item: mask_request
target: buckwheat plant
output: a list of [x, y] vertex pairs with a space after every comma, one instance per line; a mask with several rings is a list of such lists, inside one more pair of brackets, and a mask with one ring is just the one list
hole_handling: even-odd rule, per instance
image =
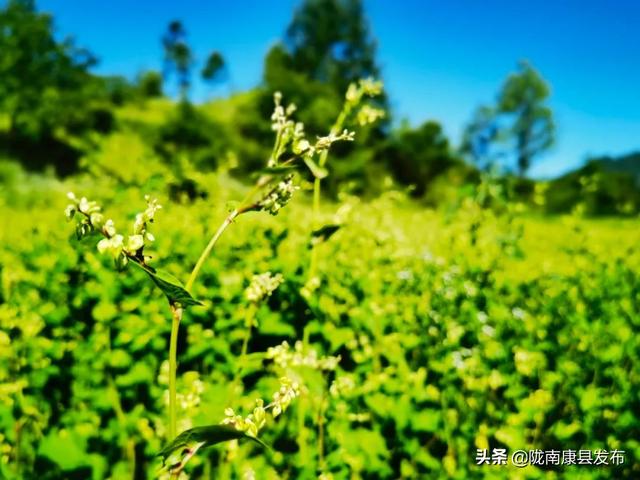
[[[331, 129], [328, 136], [318, 139], [318, 143], [328, 145], [320, 153], [317, 163], [311, 159], [305, 161], [310, 169], [314, 177], [313, 194], [313, 220], [314, 238], [325, 235], [324, 228], [319, 225], [321, 190], [321, 181], [329, 175], [326, 167], [329, 151], [328, 147], [334, 141], [343, 139], [348, 141], [353, 139], [344, 128], [346, 123], [354, 120], [361, 126], [372, 124], [384, 117], [386, 112], [365, 102], [366, 99], [381, 95], [383, 88], [382, 82], [368, 78], [350, 84], [347, 90], [343, 107]], [[319, 287], [320, 281], [317, 275], [318, 252], [317, 248], [318, 242], [312, 242], [311, 259], [307, 282], [302, 291], [303, 295], [310, 296], [313, 291]]]
[[[274, 95], [275, 108], [271, 120], [275, 141], [264, 172], [242, 202], [228, 214], [201, 253], [184, 285], [176, 278], [150, 264], [151, 258], [145, 255], [145, 249], [156, 239], [149, 229], [161, 207], [156, 199], [146, 196], [146, 208], [137, 214], [129, 232], [117, 229], [114, 221], [106, 217], [98, 203], [69, 193], [68, 198], [70, 202], [65, 211], [68, 221], [75, 220], [77, 239], [94, 236], [102, 237], [97, 243], [98, 252], [112, 257], [117, 270], [125, 270], [131, 265], [143, 270], [166, 297], [172, 320], [168, 356], [168, 407], [167, 436], [170, 443], [159, 453], [172, 478], [179, 478], [187, 462], [201, 448], [226, 441], [248, 438], [262, 444], [257, 435], [267, 422], [268, 412], [273, 419], [285, 412], [293, 399], [299, 395], [301, 387], [297, 380], [288, 376], [289, 369], [284, 367], [300, 361], [309, 362], [319, 369], [334, 368], [338, 359], [322, 359], [307, 352], [303, 354], [300, 346], [289, 356], [284, 345], [275, 350], [272, 357], [283, 371], [280, 388], [268, 403], [257, 398], [254, 411], [244, 418], [229, 407], [221, 424], [190, 428], [179, 433], [177, 419], [178, 399], [184, 409], [199, 401], [197, 388], [195, 396], [188, 394], [178, 395], [176, 390], [177, 352], [179, 326], [187, 308], [202, 305], [190, 293], [206, 260], [224, 232], [238, 217], [249, 212], [266, 212], [275, 216], [285, 207], [299, 187], [295, 183], [294, 169], [305, 164], [315, 176], [314, 209], [316, 216], [319, 205], [320, 183], [329, 150], [336, 141], [354, 141], [354, 133], [343, 128], [346, 119], [358, 106], [363, 97], [379, 94], [382, 85], [369, 79], [350, 86], [346, 96], [345, 106], [328, 135], [316, 138], [312, 143], [305, 135], [304, 125], [290, 118], [296, 109], [295, 105], [282, 106], [282, 96], [278, 91]], [[274, 291], [283, 280], [282, 276], [266, 273], [255, 276], [246, 292], [246, 298], [253, 309]], [[365, 124], [380, 117], [383, 113], [363, 107], [358, 113], [358, 122]], [[255, 321], [252, 314], [246, 324], [247, 332], [241, 356], [246, 356], [250, 333]]]

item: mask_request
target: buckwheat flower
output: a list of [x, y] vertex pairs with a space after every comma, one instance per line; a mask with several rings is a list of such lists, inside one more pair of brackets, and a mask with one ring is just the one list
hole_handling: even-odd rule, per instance
[[95, 201], [88, 201], [87, 197], [82, 197], [77, 205], [78, 210], [85, 215], [89, 215], [100, 211], [100, 208]]
[[380, 95], [382, 93], [383, 85], [382, 81], [377, 81], [372, 78], [368, 78], [366, 79], [361, 79], [359, 83], [363, 94], [371, 97]]
[[286, 377], [280, 378], [281, 385], [280, 389], [273, 395], [273, 407], [272, 413], [274, 418], [286, 411], [292, 400], [299, 395], [300, 391], [299, 384]]
[[71, 221], [74, 217], [77, 210], [75, 205], [69, 204], [65, 209], [65, 215], [68, 221]]
[[375, 123], [378, 119], [384, 118], [385, 114], [384, 110], [374, 108], [369, 105], [363, 105], [361, 109], [358, 112], [357, 116], [357, 120], [360, 126], [365, 126], [369, 124]]
[[139, 235], [133, 235], [128, 237], [127, 243], [125, 249], [129, 254], [133, 255], [144, 246], [144, 240], [143, 236], [138, 234]]
[[355, 83], [350, 83], [347, 89], [347, 91], [345, 97], [348, 102], [356, 102], [359, 98], [359, 92], [358, 85]]
[[236, 414], [232, 408], [225, 409], [225, 417], [221, 423], [234, 426], [237, 430], [245, 432], [248, 436], [257, 437], [259, 432], [264, 426], [266, 423], [266, 411], [263, 399], [256, 399], [256, 405], [252, 413], [245, 418], [240, 415]]
[[288, 342], [284, 341], [281, 344], [274, 347], [268, 347], [266, 354], [266, 358], [274, 360], [274, 363], [281, 366], [286, 366], [289, 358], [289, 346]]
[[253, 417], [258, 430], [264, 426], [266, 422], [266, 412], [264, 406], [264, 401], [261, 399], [256, 399], [256, 405], [253, 411]]
[[99, 230], [102, 226], [104, 218], [104, 217], [101, 213], [95, 212], [90, 214], [90, 222], [91, 224], [94, 228]]
[[294, 153], [299, 154], [310, 151], [313, 148], [307, 139], [301, 139], [300, 141], [294, 142], [293, 147], [293, 149]]
[[341, 357], [339, 356], [329, 356], [325, 357], [320, 357], [317, 362], [317, 367], [321, 370], [332, 371], [336, 369], [340, 361]]
[[[148, 223], [153, 222], [156, 212], [163, 207], [158, 203], [157, 199], [152, 199], [146, 194], [145, 199], [147, 202], [147, 207], [144, 212], [137, 214], [135, 220], [133, 230], [135, 234], [145, 235], [145, 236], [149, 237], [146, 233]], [[151, 242], [153, 237], [151, 234], [151, 238], [148, 238]]]
[[350, 392], [355, 388], [356, 384], [351, 376], [342, 376], [336, 378], [332, 383], [329, 390], [331, 395], [334, 397], [338, 397]]
[[109, 238], [105, 238], [99, 241], [97, 245], [97, 248], [100, 253], [109, 253], [115, 258], [121, 255], [124, 247], [124, 238], [121, 234], [117, 234]]
[[249, 286], [245, 291], [246, 298], [251, 302], [257, 303], [269, 296], [276, 290], [279, 285], [283, 283], [284, 279], [281, 274], [272, 275], [270, 271], [259, 275], [254, 275]]
[[315, 147], [317, 151], [328, 150], [332, 144], [338, 141], [353, 141], [355, 137], [355, 132], [346, 129], [339, 135], [332, 132], [327, 136], [319, 137], [317, 139]]
[[272, 126], [273, 131], [279, 131], [286, 122], [287, 118], [286, 113], [284, 109], [281, 104], [282, 96], [281, 92], [277, 91], [274, 94], [274, 105], [275, 103], [274, 111], [271, 116]]
[[293, 194], [299, 187], [293, 185], [293, 175], [289, 175], [280, 182], [258, 202], [257, 206], [259, 210], [263, 210], [268, 212], [272, 215], [277, 215], [281, 208], [285, 206], [290, 200]]
[[88, 213], [89, 207], [89, 203], [86, 197], [82, 197], [79, 202], [78, 204], [78, 208], [81, 213]]
[[116, 231], [114, 223], [112, 219], [108, 219], [104, 224], [103, 227], [103, 231], [107, 237], [113, 237], [116, 233]]
[[304, 136], [304, 124], [298, 121], [295, 125], [293, 132], [293, 138], [297, 140], [302, 139]]

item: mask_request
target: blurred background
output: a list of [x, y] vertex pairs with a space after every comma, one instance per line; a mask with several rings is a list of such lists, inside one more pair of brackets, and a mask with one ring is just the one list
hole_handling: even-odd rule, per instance
[[47, 1], [39, 2], [3, 2], [1, 156], [28, 171], [50, 171], [62, 177], [79, 171], [98, 142], [113, 144], [114, 138], [145, 143], [160, 162], [170, 163], [178, 154], [203, 171], [228, 166], [234, 177], [242, 179], [265, 159], [269, 132], [262, 122], [271, 109], [271, 93], [277, 89], [300, 107], [299, 116], [310, 132], [324, 132], [338, 112], [348, 82], [371, 76], [384, 80], [387, 89], [381, 105], [389, 111], [384, 124], [366, 133], [363, 146], [341, 149], [330, 183], [330, 194], [342, 190], [375, 197], [390, 183], [410, 190], [412, 196], [434, 206], [448, 197], [447, 189], [478, 181], [478, 171], [495, 164], [506, 175], [517, 176], [520, 199], [530, 204], [535, 184], [545, 185], [546, 211], [568, 212], [586, 195], [579, 179], [590, 178], [588, 209], [594, 214], [630, 214], [638, 209], [640, 105], [639, 43], [632, 33], [640, 14], [636, 2], [618, 2], [615, 9], [602, 2], [545, 2], [533, 8], [522, 2], [458, 2], [446, 5], [409, 1], [393, 7], [377, 2], [299, 4], [288, 0], [275, 6], [259, 2], [224, 3], [189, 1], [179, 3]]
[[[308, 139], [327, 134], [341, 110], [349, 83], [370, 77], [384, 81], [384, 91], [367, 105], [386, 112], [380, 121], [362, 126], [354, 114], [345, 126], [356, 131], [355, 141], [334, 144], [325, 170], [320, 211], [312, 215], [313, 172], [295, 170], [299, 190], [277, 216], [251, 212], [231, 225], [205, 264], [192, 293], [204, 304], [184, 314], [178, 346], [179, 429], [220, 423], [229, 407], [244, 415], [279, 388], [278, 378], [286, 374], [300, 382], [302, 393], [276, 421], [269, 421], [259, 435], [273, 451], [233, 441], [197, 453], [180, 478], [232, 479], [640, 478], [640, 229], [640, 38], [640, 3], [633, 1], [438, 1], [312, 0], [248, 1], [0, 0], [0, 479], [163, 479], [157, 454], [167, 442], [167, 350], [170, 328], [166, 300], [141, 270], [115, 271], [112, 260], [96, 251], [97, 236], [79, 242], [64, 215], [68, 191], [98, 202], [123, 233], [145, 207], [145, 193], [159, 199], [150, 262], [184, 280], [217, 226], [257, 180], [272, 152], [274, 91], [298, 106], [292, 117], [304, 123]], [[526, 467], [477, 465], [477, 450], [605, 450], [608, 466], [532, 465]], [[282, 368], [264, 353], [285, 341], [312, 358], [339, 357], [334, 369]], [[260, 305], [249, 303], [245, 292], [254, 274], [282, 274], [284, 282]]]

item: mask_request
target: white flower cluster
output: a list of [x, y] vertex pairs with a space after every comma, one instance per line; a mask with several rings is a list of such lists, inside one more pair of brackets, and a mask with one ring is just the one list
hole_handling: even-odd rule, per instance
[[264, 401], [261, 399], [256, 399], [256, 405], [252, 413], [247, 416], [246, 418], [236, 414], [232, 408], [225, 409], [225, 417], [221, 423], [232, 425], [238, 430], [242, 431], [251, 436], [257, 437], [260, 430], [266, 423], [266, 411], [264, 405]]
[[293, 175], [290, 174], [281, 181], [260, 200], [257, 205], [259, 210], [267, 211], [272, 215], [277, 215], [281, 209], [289, 202], [293, 194], [299, 187], [294, 185], [293, 184]]
[[68, 205], [65, 210], [65, 214], [68, 220], [72, 220], [77, 213], [82, 214], [76, 228], [79, 239], [94, 231], [100, 231], [105, 237], [97, 243], [97, 249], [101, 254], [108, 253], [113, 257], [117, 267], [122, 268], [128, 263], [129, 257], [140, 257], [146, 241], [151, 242], [155, 240], [152, 234], [146, 230], [149, 223], [153, 222], [156, 211], [161, 208], [156, 199], [145, 196], [147, 207], [145, 211], [136, 215], [133, 230], [133, 235], [128, 235], [126, 241], [124, 236], [118, 233], [112, 219], [104, 220], [101, 209], [96, 202], [88, 201], [85, 196], [78, 200], [73, 193], [69, 192], [67, 196], [73, 203]]
[[354, 390], [356, 385], [354, 380], [352, 376], [340, 376], [335, 379], [332, 383], [329, 390], [331, 396], [336, 397], [344, 396], [346, 394]]
[[383, 88], [383, 82], [374, 80], [372, 78], [360, 79], [357, 83], [351, 83], [348, 88], [346, 94], [346, 101], [354, 105], [358, 104], [364, 96], [371, 97], [379, 96], [382, 92]]
[[376, 121], [385, 117], [385, 111], [381, 109], [375, 108], [369, 105], [365, 104], [360, 109], [357, 114], [357, 121], [360, 126], [364, 126], [375, 123]]
[[[299, 122], [295, 122], [289, 118], [296, 111], [296, 107], [293, 103], [284, 108], [281, 103], [282, 97], [281, 92], [275, 92], [274, 97], [275, 108], [271, 118], [272, 122], [272, 128], [276, 133], [276, 138], [274, 148], [267, 165], [269, 167], [274, 167], [278, 165], [278, 161], [283, 152], [290, 146], [292, 151], [297, 155], [304, 155], [307, 159], [311, 159], [315, 154], [329, 149], [334, 142], [341, 141], [353, 141], [355, 133], [345, 130], [340, 134], [333, 132], [326, 136], [318, 137], [314, 144], [305, 138], [304, 125]], [[364, 91], [357, 94], [362, 96]]]
[[270, 271], [265, 273], [253, 276], [250, 284], [245, 291], [245, 296], [250, 302], [257, 303], [263, 300], [274, 292], [279, 285], [283, 283], [284, 279], [281, 274], [272, 275]]
[[274, 418], [286, 411], [292, 400], [300, 395], [300, 388], [298, 383], [293, 381], [286, 377], [280, 378], [281, 386], [279, 390], [273, 394], [273, 400], [271, 404], [272, 408], [272, 414]]
[[366, 335], [361, 335], [357, 338], [352, 338], [347, 344], [347, 348], [351, 351], [351, 355], [356, 363], [362, 363], [373, 357], [373, 349], [369, 339]]
[[332, 144], [338, 141], [353, 141], [355, 137], [355, 132], [344, 129], [342, 133], [338, 135], [332, 132], [329, 135], [317, 138], [317, 141], [314, 147], [313, 147], [316, 152], [321, 152], [330, 148]]
[[275, 364], [283, 368], [304, 366], [319, 370], [328, 371], [335, 370], [340, 360], [340, 356], [330, 356], [322, 357], [313, 349], [309, 348], [305, 348], [301, 341], [296, 342], [293, 351], [285, 340], [281, 345], [271, 347], [267, 350], [266, 357], [273, 360]]
[[280, 389], [274, 393], [272, 402], [265, 406], [263, 399], [255, 399], [256, 404], [251, 414], [246, 417], [239, 415], [231, 408], [225, 409], [225, 417], [221, 423], [224, 424], [232, 425], [238, 430], [242, 431], [251, 436], [257, 437], [260, 431], [266, 423], [266, 414], [267, 410], [271, 409], [274, 418], [285, 412], [292, 402], [300, 393], [300, 388], [297, 382], [293, 381], [286, 377], [280, 377]]
[[307, 148], [308, 143], [304, 138], [304, 125], [299, 122], [295, 122], [289, 118], [296, 110], [295, 104], [290, 104], [285, 108], [281, 105], [282, 95], [280, 92], [274, 92], [274, 98], [275, 108], [271, 117], [272, 125], [272, 130], [276, 132], [276, 138], [272, 154], [268, 161], [267, 166], [272, 167], [277, 166], [279, 158], [290, 144], [295, 153], [300, 153]]
[[[345, 107], [347, 111], [351, 111], [360, 105], [365, 97], [372, 97], [379, 96], [383, 90], [383, 86], [382, 82], [370, 79], [362, 79], [358, 82], [351, 83], [348, 88], [346, 94], [346, 103]], [[385, 117], [385, 111], [371, 106], [365, 103], [361, 106], [356, 115], [356, 120], [360, 126], [365, 126], [373, 123], [380, 119]]]
[[92, 232], [101, 229], [104, 217], [101, 212], [101, 207], [94, 201], [90, 201], [85, 197], [78, 199], [73, 192], [68, 192], [67, 197], [72, 203], [68, 204], [65, 210], [65, 216], [69, 222], [73, 219], [78, 212], [81, 217], [76, 226], [76, 232], [79, 239], [87, 235]]
[[151, 199], [149, 195], [145, 195], [145, 200], [147, 203], [147, 207], [144, 212], [137, 214], [135, 220], [133, 228], [134, 234], [143, 236], [146, 240], [153, 241], [155, 240], [154, 236], [149, 232], [147, 230], [148, 223], [153, 223], [156, 212], [163, 207], [158, 203], [157, 199]]

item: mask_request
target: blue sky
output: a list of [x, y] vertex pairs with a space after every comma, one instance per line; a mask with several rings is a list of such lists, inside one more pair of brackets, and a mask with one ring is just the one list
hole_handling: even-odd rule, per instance
[[[504, 78], [515, 69], [519, 59], [528, 59], [543, 75], [552, 86], [551, 106], [556, 116], [558, 142], [553, 150], [539, 159], [530, 173], [538, 177], [552, 176], [581, 164], [587, 155], [624, 153], [640, 148], [640, 36], [636, 33], [640, 22], [640, 0], [549, 0], [545, 1], [505, 0], [440, 0], [364, 0], [373, 35], [378, 39], [378, 56], [396, 118], [408, 118], [414, 126], [429, 118], [441, 122], [454, 144], [458, 143], [462, 129], [477, 104], [492, 102]], [[262, 1], [258, 0], [105, 1], [91, 0], [39, 0], [39, 8], [54, 14], [58, 35], [72, 34], [80, 45], [88, 47], [100, 58], [97, 73], [133, 76], [143, 69], [160, 69], [162, 56], [160, 37], [171, 19], [181, 19], [189, 32], [189, 40], [200, 60], [212, 49], [220, 50], [229, 63], [230, 83], [212, 91], [201, 85], [195, 88], [194, 98], [202, 99], [252, 87], [260, 81], [264, 55], [283, 33], [299, 0]]]

